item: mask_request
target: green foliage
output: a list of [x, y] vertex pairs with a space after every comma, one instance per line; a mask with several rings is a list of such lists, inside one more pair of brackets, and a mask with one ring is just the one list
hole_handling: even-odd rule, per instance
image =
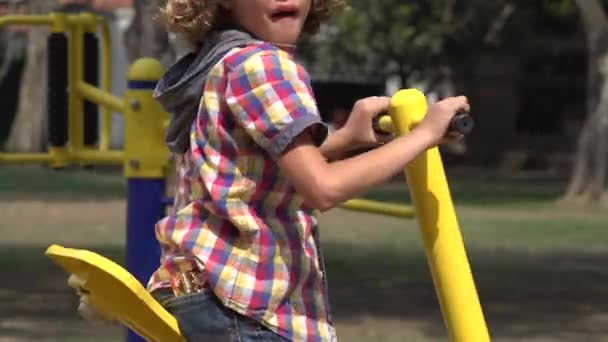
[[539, 1], [519, 0], [482, 1], [426, 0], [413, 1], [391, 0], [350, 0], [348, 9], [318, 35], [304, 40], [300, 47], [300, 55], [312, 72], [318, 75], [367, 79], [382, 79], [389, 75], [398, 75], [407, 80], [422, 74], [427, 77], [442, 66], [462, 67], [466, 64], [475, 63], [475, 58], [491, 50], [506, 51], [513, 54], [536, 48], [540, 41], [548, 41], [577, 33], [580, 28], [576, 7], [572, 0], [543, 0]]
[[572, 0], [544, 0], [542, 3], [549, 13], [559, 16], [567, 16], [571, 14], [576, 10], [575, 5]]
[[363, 0], [351, 0], [349, 9], [337, 19], [334, 26], [321, 33], [317, 39], [307, 41], [302, 49], [305, 59], [314, 66], [317, 73], [347, 74], [352, 75], [361, 74], [369, 77], [374, 75], [383, 77], [389, 74], [398, 74], [406, 77], [412, 73], [441, 63], [447, 46], [461, 41], [474, 42], [487, 24], [480, 21], [476, 14], [481, 11], [495, 13], [501, 7], [486, 1], [473, 2], [468, 5], [460, 5], [450, 1], [434, 0], [411, 2], [392, 0], [375, 1]]

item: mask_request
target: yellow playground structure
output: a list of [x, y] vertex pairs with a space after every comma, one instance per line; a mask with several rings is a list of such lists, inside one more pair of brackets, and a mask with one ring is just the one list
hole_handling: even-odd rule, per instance
[[[90, 165], [104, 163], [123, 165], [128, 184], [127, 201], [127, 262], [126, 269], [110, 260], [90, 251], [53, 245], [47, 249], [46, 255], [69, 274], [69, 285], [85, 295], [91, 305], [104, 317], [121, 322], [130, 329], [128, 341], [145, 340], [163, 342], [184, 341], [175, 318], [148, 293], [143, 284], [158, 262], [158, 253], [152, 225], [162, 216], [168, 202], [164, 197], [164, 179], [169, 162], [168, 153], [163, 141], [167, 115], [153, 99], [151, 92], [163, 71], [156, 59], [140, 59], [133, 64], [128, 75], [128, 89], [122, 99], [109, 93], [110, 48], [107, 26], [103, 19], [92, 14], [69, 14], [53, 13], [38, 16], [0, 16], [0, 25], [45, 25], [51, 28], [49, 40], [50, 67], [58, 68], [50, 71], [48, 93], [55, 97], [50, 103], [49, 119], [51, 124], [49, 153], [35, 154], [0, 154], [0, 163], [45, 163], [57, 169], [71, 164]], [[490, 340], [460, 231], [439, 149], [433, 148], [418, 156], [404, 171], [422, 236], [426, 254], [446, 328], [453, 342], [485, 342]], [[419, 90], [405, 88], [392, 96], [390, 113], [379, 120], [380, 129], [405, 136], [424, 116], [427, 110], [427, 100]], [[103, 36], [102, 71], [102, 89], [98, 88], [86, 72], [86, 46], [93, 46], [85, 42], [99, 27]], [[408, 207], [360, 199], [354, 199], [343, 204], [344, 208], [407, 218], [414, 218], [414, 210]], [[123, 113], [125, 120], [125, 142], [123, 151], [110, 151], [108, 142], [110, 134], [109, 109]], [[88, 114], [87, 104], [103, 107], [99, 141], [85, 141], [84, 122]], [[472, 125], [466, 114], [454, 122], [453, 129], [467, 134]]]

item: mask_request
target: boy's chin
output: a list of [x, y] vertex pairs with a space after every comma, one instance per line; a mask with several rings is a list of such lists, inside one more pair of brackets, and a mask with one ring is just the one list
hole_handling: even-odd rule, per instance
[[272, 41], [274, 44], [283, 45], [295, 45], [298, 40], [298, 36], [297, 35], [293, 37], [281, 37], [277, 39], [272, 40]]
[[280, 33], [272, 35], [268, 41], [276, 44], [291, 45], [296, 44], [302, 31], [296, 28], [292, 26], [293, 27], [286, 27], [279, 31]]

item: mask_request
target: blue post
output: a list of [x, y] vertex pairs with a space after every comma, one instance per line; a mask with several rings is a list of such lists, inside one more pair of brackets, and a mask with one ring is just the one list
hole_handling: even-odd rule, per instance
[[[125, 103], [129, 103], [125, 117], [125, 175], [128, 181], [127, 204], [126, 269], [145, 286], [151, 275], [158, 267], [160, 259], [160, 247], [155, 236], [154, 226], [165, 214], [165, 174], [168, 158], [168, 151], [164, 143], [164, 134], [163, 123], [167, 115], [153, 97], [153, 90], [163, 71], [158, 61], [146, 57], [137, 61], [131, 66], [128, 76], [128, 88], [125, 94]], [[145, 340], [129, 329], [127, 335], [127, 342], [140, 342]]]
[[[126, 255], [126, 262], [127, 270], [137, 278], [144, 286], [148, 281], [151, 275], [158, 268], [160, 257], [160, 249], [155, 236], [154, 226], [164, 215], [164, 206], [160, 203], [165, 194], [165, 188], [164, 179], [128, 179], [127, 228]], [[144, 340], [132, 331], [128, 329], [127, 341], [132, 342], [139, 342]]]

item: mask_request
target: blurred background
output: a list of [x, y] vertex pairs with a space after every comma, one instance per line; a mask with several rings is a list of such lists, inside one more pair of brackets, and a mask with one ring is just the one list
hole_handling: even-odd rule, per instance
[[[433, 101], [451, 95], [468, 95], [476, 127], [462, 144], [440, 147], [482, 306], [494, 341], [608, 341], [608, 77], [608, 0], [410, 0], [348, 0], [349, 9], [321, 29], [320, 34], [302, 39], [297, 56], [310, 72], [323, 119], [335, 129], [343, 125], [355, 100], [366, 96], [389, 95], [402, 88], [419, 88]], [[94, 250], [124, 264], [126, 182], [120, 167], [69, 168], [55, 171], [45, 166], [0, 165], [0, 341], [123, 341], [124, 329], [119, 326], [92, 326], [76, 314], [77, 298], [66, 284], [67, 276], [42, 254], [48, 245], [55, 243]], [[331, 303], [341, 341], [448, 341], [426, 260], [416, 221], [335, 209], [321, 217], [322, 238], [329, 276]], [[41, 152], [47, 149], [45, 86], [48, 30], [40, 27], [14, 26], [0, 28], [0, 149], [7, 153]], [[165, 68], [188, 50], [188, 46], [153, 21], [159, 3], [155, 0], [106, 0], [84, 1], [44, 0], [0, 0], [0, 14], [94, 11], [109, 20], [112, 42], [112, 93], [121, 97], [126, 88], [125, 74], [131, 62], [140, 57], [157, 57]], [[402, 175], [364, 195], [368, 198], [409, 205], [411, 201]], [[124, 144], [122, 115], [112, 115], [111, 147], [120, 148]]]

